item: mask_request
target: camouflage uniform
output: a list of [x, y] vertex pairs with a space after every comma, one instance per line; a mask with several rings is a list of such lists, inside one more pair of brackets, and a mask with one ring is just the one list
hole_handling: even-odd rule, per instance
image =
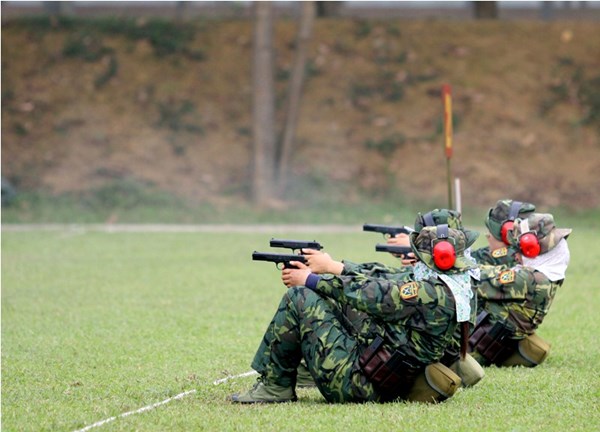
[[479, 265], [483, 266], [487, 265], [494, 266], [506, 265], [511, 266], [516, 263], [516, 258], [515, 256], [518, 250], [509, 246], [500, 248], [493, 251], [490, 250], [489, 246], [485, 246], [477, 249], [471, 253], [471, 256]]
[[[413, 265], [389, 266], [378, 262], [356, 263], [344, 259], [343, 264], [342, 276], [354, 276], [358, 274], [362, 274], [370, 278], [394, 281], [401, 283], [413, 281]], [[449, 228], [463, 229], [460, 219], [460, 213], [452, 210], [436, 209], [426, 214], [428, 221], [424, 221], [424, 217], [420, 212], [415, 221], [415, 231], [419, 232], [424, 226], [442, 224], [448, 224]], [[340, 304], [336, 302], [329, 302], [345, 323], [356, 329], [361, 329], [368, 315], [355, 309], [350, 304]], [[314, 382], [307, 369], [304, 360], [298, 371], [298, 381], [300, 386], [312, 386]], [[451, 344], [455, 347], [450, 354], [445, 356], [443, 363], [448, 366], [452, 365], [458, 358], [460, 343], [458, 339]], [[470, 242], [474, 237], [473, 232], [468, 232]], [[474, 326], [475, 320], [474, 314], [472, 323]], [[456, 333], [460, 338], [460, 332]], [[475, 307], [472, 312], [475, 314]]]
[[492, 324], [499, 321], [507, 324], [511, 330], [512, 338], [518, 340], [534, 332], [541, 323], [550, 308], [558, 287], [562, 286], [563, 280], [552, 282], [542, 273], [527, 267], [517, 265], [511, 268], [507, 266], [480, 266], [481, 272], [481, 280], [476, 284], [479, 301], [478, 313], [485, 311], [490, 314], [490, 320]]
[[[414, 224], [414, 228], [417, 232], [426, 226], [430, 226], [434, 224], [439, 224], [446, 223], [451, 227], [455, 229], [460, 230], [464, 233], [467, 238], [467, 244], [472, 244], [477, 240], [479, 233], [467, 229], [463, 226], [460, 212], [454, 210], [444, 209], [435, 209], [425, 214], [419, 213]], [[460, 356], [461, 336], [461, 329], [457, 327], [452, 341], [447, 348], [445, 353], [441, 361], [445, 365], [450, 367], [458, 361]], [[475, 324], [476, 318], [476, 295], [473, 299], [474, 304], [471, 310], [471, 318], [469, 321], [469, 328], [471, 331]], [[470, 252], [471, 257], [472, 259], [472, 252]]]
[[[292, 287], [286, 292], [252, 362], [252, 367], [261, 374], [263, 380], [281, 387], [294, 387], [296, 370], [303, 357], [320, 391], [328, 402], [349, 402], [382, 401], [382, 395], [365, 376], [359, 364], [360, 357], [378, 335], [384, 339], [383, 346], [391, 351], [398, 350], [416, 369], [435, 362], [441, 358], [457, 326], [454, 296], [446, 284], [439, 279], [405, 282], [370, 278], [360, 273], [339, 276], [323, 275], [307, 282], [310, 287]], [[433, 226], [411, 236], [411, 246], [423, 261], [431, 261], [427, 252], [436, 236], [437, 228]], [[462, 272], [472, 264], [462, 256], [466, 242], [464, 233], [449, 228], [449, 234], [456, 242], [457, 259], [455, 265], [449, 272]], [[347, 305], [362, 314], [360, 323], [349, 323], [336, 305]]]
[[[471, 255], [480, 265], [507, 265], [511, 266], [515, 264], [515, 255], [518, 250], [509, 245], [505, 247], [490, 251], [489, 246], [480, 248], [472, 252]], [[507, 199], [497, 201], [496, 206], [490, 209], [485, 220], [485, 224], [491, 235], [499, 241], [503, 241], [501, 234], [501, 230], [503, 223], [509, 220], [511, 207], [515, 203], [519, 202]], [[531, 213], [535, 211], [535, 207], [532, 203], [521, 202], [518, 212], [515, 216], [526, 217]]]
[[[344, 260], [344, 266], [343, 275], [350, 275], [360, 273], [364, 274], [370, 277], [401, 282], [408, 282], [414, 277], [412, 265], [396, 267], [388, 266], [377, 262], [356, 264], [350, 261]], [[475, 242], [479, 235], [477, 232], [465, 229], [462, 223], [460, 212], [448, 209], [435, 209], [424, 214], [418, 213], [414, 223], [414, 230], [419, 233], [423, 227], [441, 224], [447, 224], [450, 228], [461, 230], [467, 238], [467, 243], [471, 244]], [[442, 363], [447, 366], [451, 366], [459, 359], [461, 331], [457, 328], [453, 340], [449, 345], [442, 359]], [[361, 314], [347, 306], [343, 308], [343, 312], [349, 319], [352, 323], [361, 323]], [[476, 307], [471, 308], [472, 314], [470, 322], [470, 330], [472, 330], [476, 321]], [[476, 296], [474, 296], [474, 301], [476, 304]]]
[[410, 279], [410, 275], [412, 272], [412, 265], [406, 266], [401, 265], [397, 267], [393, 266], [389, 266], [378, 262], [360, 263], [355, 263], [347, 260], [343, 260], [344, 268], [341, 275], [346, 275], [363, 274], [369, 277], [390, 280], [395, 280], [402, 281], [400, 280]]
[[[491, 266], [486, 265], [480, 266], [481, 273], [480, 280], [476, 285], [478, 300], [478, 328], [485, 326], [489, 329], [488, 333], [494, 332], [506, 347], [494, 360], [491, 354], [485, 356], [481, 353], [484, 349], [480, 344], [471, 354], [482, 365], [496, 364], [502, 366], [504, 359], [517, 349], [517, 343], [527, 337], [534, 334], [548, 312], [557, 290], [563, 283], [564, 279], [549, 278], [545, 273], [524, 265], [517, 264], [513, 265]], [[571, 229], [556, 229], [552, 215], [546, 214], [532, 213], [526, 220], [538, 239], [541, 249], [540, 256], [555, 248], [558, 242], [570, 234]], [[511, 237], [514, 246], [518, 248], [517, 240], [522, 233], [520, 226], [522, 219], [517, 219]], [[473, 346], [473, 334], [471, 342]]]

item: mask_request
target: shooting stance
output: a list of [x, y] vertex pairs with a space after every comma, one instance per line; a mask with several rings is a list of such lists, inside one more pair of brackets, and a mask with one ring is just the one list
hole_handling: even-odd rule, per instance
[[552, 214], [531, 213], [527, 218], [515, 219], [513, 228], [508, 233], [509, 244], [518, 251], [515, 256], [517, 261], [513, 266], [480, 266], [480, 281], [476, 284], [479, 310], [476, 326], [469, 339], [471, 354], [481, 365], [514, 366], [518, 365], [532, 367], [544, 362], [549, 352], [550, 344], [538, 336], [535, 332], [548, 312], [557, 290], [563, 283], [570, 258], [570, 254], [566, 239], [573, 230], [556, 228]]
[[[233, 403], [254, 403], [285, 402], [297, 400], [295, 390], [297, 369], [303, 358], [322, 395], [330, 402], [385, 402], [399, 399], [415, 401], [440, 402], [452, 396], [461, 383], [460, 377], [439, 362], [460, 323], [468, 323], [475, 301], [468, 272], [475, 264], [464, 256], [464, 250], [471, 245], [463, 232], [439, 224], [410, 234], [410, 244], [422, 271], [408, 282], [370, 278], [361, 272], [342, 275], [312, 273], [309, 267], [300, 262], [293, 263], [297, 268], [282, 269], [282, 280], [289, 288], [284, 295], [255, 355], [252, 366], [260, 375], [254, 387], [245, 393], [231, 395]], [[334, 304], [348, 305], [365, 315], [360, 328], [349, 323]], [[465, 339], [461, 350], [464, 356], [467, 347]]]
[[[399, 283], [407, 283], [414, 280], [416, 270], [420, 276], [424, 269], [423, 264], [418, 264], [415, 260], [415, 256], [411, 249], [409, 256], [401, 261], [404, 265], [397, 267], [389, 266], [379, 263], [356, 263], [346, 260], [340, 262], [332, 260], [329, 255], [321, 252], [305, 250], [306, 263], [314, 273], [330, 273], [340, 275], [351, 275], [355, 273], [361, 273], [371, 278], [393, 280]], [[441, 362], [447, 366], [461, 378], [462, 386], [469, 387], [476, 385], [485, 375], [483, 368], [468, 354], [464, 357], [460, 355], [462, 331], [457, 329], [452, 342], [447, 348]], [[418, 213], [414, 223], [414, 229], [408, 228], [419, 233], [425, 226], [433, 227], [437, 225], [446, 224], [451, 228], [462, 231], [469, 245], [473, 244], [480, 235], [476, 232], [465, 228], [462, 223], [460, 212], [447, 209], [435, 209], [426, 213]], [[382, 226], [382, 230], [374, 229], [370, 230], [389, 234], [388, 243], [393, 239], [397, 240], [396, 245], [404, 245], [391, 247], [403, 247], [407, 244], [410, 250], [410, 236], [405, 232], [406, 227], [390, 227]], [[340, 305], [341, 312], [355, 327], [360, 328], [365, 314], [354, 309], [349, 305]], [[303, 368], [299, 368], [298, 375], [303, 385], [312, 380]], [[479, 267], [467, 270], [472, 279], [472, 283], [479, 279]], [[469, 332], [475, 327], [477, 313], [473, 307], [469, 323]], [[463, 253], [470, 259], [470, 248], [468, 246]], [[378, 224], [369, 226], [379, 228]]]

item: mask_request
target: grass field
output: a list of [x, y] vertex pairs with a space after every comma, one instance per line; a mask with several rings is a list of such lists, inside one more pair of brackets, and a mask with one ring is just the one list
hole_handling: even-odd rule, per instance
[[[598, 291], [600, 252], [597, 229], [577, 228], [569, 241], [573, 258], [565, 282], [538, 334], [553, 343], [550, 358], [538, 369], [487, 369], [485, 379], [475, 388], [461, 391], [452, 399], [440, 405], [404, 404], [328, 405], [316, 390], [300, 389], [298, 403], [273, 406], [234, 406], [226, 400], [230, 394], [250, 387], [255, 377], [241, 377], [216, 385], [214, 380], [247, 372], [252, 356], [284, 290], [277, 271], [271, 264], [250, 261], [252, 250], [267, 250], [270, 234], [244, 233], [107, 233], [72, 230], [53, 232], [2, 232], [2, 431], [75, 431], [102, 420], [144, 407], [190, 390], [195, 392], [157, 408], [112, 421], [91, 430], [106, 431], [218, 431], [348, 431], [383, 430], [440, 431], [600, 431], [600, 347], [598, 341], [600, 298]], [[276, 236], [320, 241], [335, 258], [393, 263], [392, 258], [372, 251], [379, 237], [366, 233], [336, 234], [278, 232]]]

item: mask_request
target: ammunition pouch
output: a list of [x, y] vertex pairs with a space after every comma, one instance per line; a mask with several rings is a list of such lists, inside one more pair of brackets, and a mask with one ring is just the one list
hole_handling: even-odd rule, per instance
[[547, 357], [550, 350], [550, 344], [546, 341], [534, 333], [526, 337], [518, 342], [517, 349], [511, 356], [502, 363], [502, 366], [517, 366], [534, 367], [542, 363]]
[[364, 376], [372, 383], [382, 402], [387, 402], [399, 398], [406, 398], [418, 375], [422, 372], [424, 365], [409, 359], [397, 350], [391, 353], [383, 346], [383, 338], [377, 336], [376, 338], [359, 358], [359, 366]]
[[471, 387], [478, 383], [485, 376], [485, 372], [483, 368], [470, 354], [466, 354], [464, 359], [459, 358], [452, 364], [448, 367], [461, 378], [462, 384], [465, 387]]
[[475, 328], [469, 339], [470, 351], [477, 351], [481, 357], [493, 364], [500, 365], [510, 356], [515, 352], [517, 343], [515, 340], [511, 339], [514, 333], [513, 329], [503, 322], [499, 321], [493, 324], [490, 323], [488, 312], [482, 312], [478, 318], [478, 323]]
[[457, 390], [461, 385], [461, 378], [448, 367], [439, 362], [426, 366], [423, 372], [416, 379], [407, 397], [408, 401], [438, 403], [452, 397]]

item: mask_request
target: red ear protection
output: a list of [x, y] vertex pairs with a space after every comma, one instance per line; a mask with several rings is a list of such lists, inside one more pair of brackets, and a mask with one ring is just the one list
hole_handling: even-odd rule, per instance
[[519, 248], [522, 254], [526, 257], [530, 258], [534, 258], [538, 256], [541, 250], [541, 246], [535, 233], [530, 231], [523, 234], [519, 237]]
[[510, 220], [506, 220], [501, 227], [501, 238], [503, 242], [507, 245], [510, 245], [509, 238], [508, 240], [508, 235], [509, 231], [513, 230], [514, 225], [514, 221]]
[[509, 210], [509, 214], [507, 220], [504, 221], [501, 227], [501, 236], [502, 240], [506, 245], [510, 245], [508, 237], [508, 233], [513, 229], [514, 225], [514, 221], [517, 217], [522, 206], [522, 202], [517, 201], [513, 201]]
[[434, 264], [441, 270], [447, 270], [453, 267], [456, 260], [456, 254], [454, 244], [449, 241], [448, 234], [448, 224], [437, 225], [437, 239], [433, 241], [433, 248], [432, 246]]

